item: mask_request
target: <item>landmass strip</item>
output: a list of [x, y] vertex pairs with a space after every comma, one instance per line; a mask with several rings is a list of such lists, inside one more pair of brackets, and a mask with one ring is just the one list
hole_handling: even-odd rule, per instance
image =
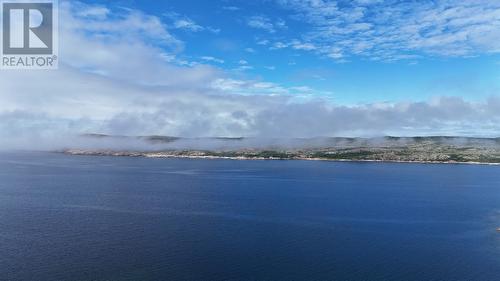
[[[92, 134], [84, 135], [84, 139], [105, 140], [109, 145], [98, 148], [68, 148], [61, 151], [68, 154], [80, 155], [121, 156], [165, 158], [203, 158], [291, 160], [295, 159], [306, 160], [363, 161], [410, 162], [435, 163], [459, 163], [500, 164], [500, 138], [478, 138], [434, 136], [430, 137], [392, 137], [370, 138], [318, 138], [274, 139], [244, 138], [183, 138], [160, 136], [131, 137]], [[127, 148], [122, 144], [132, 140], [143, 142], [145, 147]], [[109, 143], [122, 142], [121, 148], [112, 148]]]

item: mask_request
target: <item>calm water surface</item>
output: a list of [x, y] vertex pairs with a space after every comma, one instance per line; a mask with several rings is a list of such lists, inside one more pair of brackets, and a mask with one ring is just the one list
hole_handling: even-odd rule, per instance
[[500, 226], [500, 167], [490, 166], [370, 163], [347, 163], [304, 161], [249, 161], [123, 158], [73, 156], [45, 153], [0, 153], [0, 280], [70, 281], [159, 280], [312, 280], [367, 281], [416, 280], [489, 281], [500, 280], [500, 235], [495, 229]]

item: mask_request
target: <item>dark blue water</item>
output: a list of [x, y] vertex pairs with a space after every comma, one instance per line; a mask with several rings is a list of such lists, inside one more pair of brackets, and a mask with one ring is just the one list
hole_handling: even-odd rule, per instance
[[0, 157], [0, 280], [72, 281], [89, 280], [337, 280], [345, 281], [407, 280], [482, 280], [491, 281], [500, 279], [500, 235], [495, 229], [500, 226], [500, 166], [313, 162], [311, 161], [247, 161], [92, 157], [37, 153], [2, 153]]

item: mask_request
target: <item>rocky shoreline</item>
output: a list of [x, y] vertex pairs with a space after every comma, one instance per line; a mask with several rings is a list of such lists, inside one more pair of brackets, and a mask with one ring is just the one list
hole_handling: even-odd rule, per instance
[[98, 150], [68, 149], [60, 152], [71, 155], [103, 156], [118, 157], [133, 157], [156, 158], [203, 159], [217, 159], [240, 160], [296, 160], [319, 161], [354, 162], [376, 162], [399, 163], [411, 163], [434, 164], [464, 164], [487, 165], [500, 165], [500, 159], [497, 163], [491, 159], [487, 159], [487, 161], [481, 160], [460, 161], [445, 159], [434, 160], [426, 159], [397, 159], [385, 157], [368, 159], [359, 157], [354, 158], [328, 157], [313, 157], [309, 155], [303, 155], [289, 154], [285, 157], [277, 155], [273, 155], [259, 156], [259, 153], [249, 155], [244, 153], [236, 154], [233, 152], [227, 154], [219, 152], [215, 153], [208, 152], [192, 151], [147, 152], [127, 151]]
[[[244, 138], [199, 138], [191, 139], [162, 136], [136, 137], [124, 137], [101, 135], [88, 135], [84, 136], [89, 148], [70, 148], [59, 151], [67, 154], [76, 155], [111, 156], [162, 158], [228, 159], [241, 160], [312, 160], [409, 163], [485, 164], [500, 165], [500, 138], [479, 138], [457, 137], [391, 137], [369, 138], [320, 138], [298, 139], [266, 139]], [[126, 144], [131, 142], [136, 146], [127, 148]], [[100, 143], [104, 141], [105, 147], [96, 148]]]

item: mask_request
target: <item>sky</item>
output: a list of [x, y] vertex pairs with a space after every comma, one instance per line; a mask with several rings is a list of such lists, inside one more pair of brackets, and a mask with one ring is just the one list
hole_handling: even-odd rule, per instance
[[409, 2], [399, 1], [281, 1], [115, 1], [111, 6], [117, 9], [121, 7], [131, 7], [159, 17], [174, 36], [182, 41], [182, 51], [170, 53], [171, 62], [180, 65], [209, 64], [222, 69], [240, 78], [264, 80], [290, 88], [314, 89], [313, 94], [344, 104], [361, 103], [379, 101], [425, 100], [438, 95], [452, 95], [474, 100], [487, 97], [500, 88], [499, 52], [499, 5], [479, 1], [457, 5], [457, 1], [442, 2], [426, 1]]
[[314, 94], [332, 99], [338, 103], [347, 104], [380, 101], [423, 100], [440, 95], [460, 96], [472, 100], [489, 96], [500, 87], [499, 53], [500, 49], [499, 12], [500, 3], [493, 1], [328, 1], [280, 1], [133, 1], [115, 2], [116, 6], [124, 5], [145, 11], [160, 17], [176, 36], [185, 43], [183, 52], [176, 55], [174, 63], [183, 64], [207, 63], [248, 79], [262, 79], [288, 87], [307, 87], [314, 90]]
[[165, 135], [191, 137], [223, 136], [282, 137], [422, 135], [500, 136], [500, 2], [477, 0], [453, 1], [400, 1], [368, 0], [346, 1], [311, 0], [203, 1], [199, 0], [143, 1], [61, 1], [59, 7], [59, 69], [38, 71], [0, 70], [0, 146], [65, 135], [96, 133], [127, 135]]

